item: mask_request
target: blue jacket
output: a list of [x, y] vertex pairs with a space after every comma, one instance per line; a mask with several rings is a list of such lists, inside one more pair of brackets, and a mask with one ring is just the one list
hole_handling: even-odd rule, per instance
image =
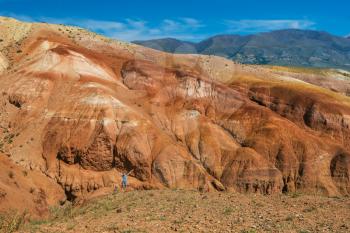
[[126, 183], [127, 181], [127, 176], [128, 175], [124, 174], [122, 176], [122, 182]]

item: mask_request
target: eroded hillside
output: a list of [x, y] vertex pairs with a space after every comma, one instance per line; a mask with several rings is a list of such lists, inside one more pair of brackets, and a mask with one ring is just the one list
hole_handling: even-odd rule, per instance
[[[330, 195], [348, 195], [350, 191], [350, 143], [350, 121], [349, 76], [347, 72], [332, 70], [315, 71], [240, 65], [225, 59], [212, 56], [190, 55], [173, 55], [122, 42], [110, 40], [78, 28], [44, 24], [28, 24], [5, 18], [0, 18], [0, 95], [1, 150], [18, 166], [44, 174], [48, 181], [57, 183], [57, 193], [64, 191], [64, 197], [57, 195], [56, 201], [81, 199], [112, 192], [115, 185], [120, 185], [120, 173], [133, 169], [130, 179], [131, 187], [137, 189], [174, 188], [198, 189], [204, 191], [225, 190], [266, 194], [297, 191], [312, 192], [317, 191]], [[0, 202], [9, 202], [5, 195]]]

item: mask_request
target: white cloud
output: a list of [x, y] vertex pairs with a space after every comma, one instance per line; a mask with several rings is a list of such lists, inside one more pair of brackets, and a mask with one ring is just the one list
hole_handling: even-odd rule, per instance
[[161, 27], [164, 31], [170, 31], [179, 30], [181, 27], [180, 23], [173, 20], [168, 19], [164, 19], [166, 20], [163, 20]]
[[160, 24], [160, 29], [164, 31], [186, 31], [195, 30], [205, 26], [199, 20], [191, 18], [180, 18], [177, 20], [165, 19], [163, 20], [161, 26]]
[[193, 18], [188, 18], [184, 17], [186, 18], [181, 18], [181, 19], [185, 24], [187, 26], [195, 29], [205, 27], [205, 25], [201, 23], [202, 22], [198, 20]]
[[155, 25], [151, 25], [146, 21], [139, 19], [126, 19], [122, 21], [112, 21], [88, 19], [61, 18], [39, 17], [32, 17], [24, 15], [19, 15], [11, 13], [0, 13], [0, 15], [4, 15], [24, 21], [35, 22], [44, 22], [77, 26], [100, 33], [112, 38], [128, 41], [137, 40], [145, 40], [159, 38], [172, 37], [183, 40], [199, 40], [208, 36], [206, 35], [197, 35], [196, 30], [204, 26], [199, 20], [191, 18], [164, 19]]
[[33, 17], [25, 15], [10, 13], [5, 12], [4, 14], [4, 12], [0, 12], [0, 16], [5, 16], [14, 18], [21, 21], [29, 22], [33, 22], [36, 20]]
[[254, 20], [249, 19], [245, 20], [226, 20], [225, 23], [229, 32], [242, 33], [252, 33], [269, 31], [283, 29], [312, 29], [314, 25], [315, 27], [315, 22], [308, 20], [287, 20], [289, 19], [281, 20]]
[[[38, 22], [44, 22], [78, 26], [107, 36], [113, 38], [126, 41], [139, 40], [144, 40], [169, 37], [176, 38], [181, 40], [196, 41], [206, 38], [211, 35], [203, 33], [203, 28], [208, 27], [197, 19], [191, 18], [164, 19], [155, 24], [151, 24], [145, 20], [139, 19], [127, 19], [120, 21], [105, 20], [85, 19], [63, 18], [37, 17], [33, 17], [5, 12], [0, 12], [0, 15], [4, 15], [16, 18], [23, 21]], [[248, 19], [244, 20], [225, 20], [224, 24], [226, 27], [226, 33], [252, 33], [268, 31], [291, 28], [298, 29], [312, 29], [315, 24], [314, 22], [307, 20], [257, 20]], [[216, 33], [223, 33], [221, 31]]]
[[[208, 35], [198, 35], [195, 31], [198, 27], [193, 26], [196, 21], [199, 26], [199, 21], [192, 19], [194, 21], [190, 21], [182, 19], [165, 19], [156, 25], [150, 25], [147, 21], [141, 20], [128, 19], [120, 23], [124, 26], [118, 30], [107, 30], [101, 32], [110, 37], [111, 37], [128, 41], [135, 40], [144, 40], [158, 38], [173, 37], [178, 39], [187, 40], [196, 40], [205, 38]], [[81, 24], [80, 26], [88, 28], [87, 25]]]

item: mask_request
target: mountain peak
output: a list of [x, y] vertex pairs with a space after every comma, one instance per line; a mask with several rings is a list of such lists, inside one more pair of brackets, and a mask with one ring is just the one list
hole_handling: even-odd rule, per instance
[[[246, 64], [262, 64], [294, 66], [325, 67], [329, 67], [350, 69], [350, 41], [346, 38], [332, 35], [327, 32], [312, 30], [290, 29], [283, 29], [274, 31], [255, 34], [242, 36], [243, 35], [217, 35], [204, 40], [198, 43], [191, 43], [189, 47], [187, 42], [176, 40], [176, 43], [166, 38], [166, 43], [163, 39], [153, 40], [151, 44], [149, 41], [137, 41], [134, 43], [168, 52], [181, 53], [192, 53], [195, 51], [201, 54], [222, 56]], [[331, 52], [333, 54], [332, 59], [328, 59]], [[178, 47], [182, 47], [180, 51], [177, 50]], [[189, 48], [191, 52], [185, 50]]]
[[197, 53], [197, 51], [194, 45], [194, 43], [185, 41], [183, 41], [173, 38], [162, 38], [160, 39], [155, 39], [144, 41], [133, 41], [133, 43], [145, 46], [146, 47], [171, 53]]

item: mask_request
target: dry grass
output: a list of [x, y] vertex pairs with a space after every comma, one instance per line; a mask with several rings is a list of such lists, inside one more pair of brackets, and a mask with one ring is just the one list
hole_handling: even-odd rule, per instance
[[33, 221], [22, 227], [21, 232], [243, 232], [350, 232], [350, 198], [332, 198], [299, 194], [291, 195], [277, 195], [269, 196], [236, 194], [232, 193], [201, 193], [194, 191], [172, 190], [155, 190], [153, 191], [138, 191], [119, 193], [91, 201], [78, 207], [71, 206], [52, 208], [50, 219], [42, 221]]
[[24, 222], [26, 214], [26, 212], [22, 213], [20, 213], [14, 210], [13, 210], [8, 211], [8, 212], [0, 214], [0, 232], [3, 233], [10, 233], [18, 231]]
[[301, 67], [285, 66], [277, 66], [269, 65], [265, 65], [261, 67], [265, 67], [270, 69], [274, 71], [290, 72], [295, 73], [306, 74], [325, 75], [330, 71], [330, 69], [324, 68], [305, 67]]

